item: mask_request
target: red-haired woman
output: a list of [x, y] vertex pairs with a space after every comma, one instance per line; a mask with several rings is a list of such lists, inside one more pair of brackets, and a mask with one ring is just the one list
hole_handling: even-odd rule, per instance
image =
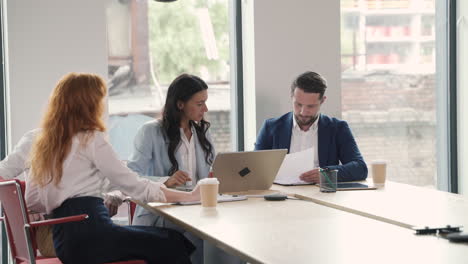
[[105, 128], [102, 118], [106, 88], [104, 81], [98, 75], [71, 73], [62, 78], [54, 89], [41, 126], [41, 133], [36, 137], [32, 147], [31, 157], [31, 168], [27, 179], [26, 196], [28, 207], [35, 211], [48, 213], [55, 217], [61, 217], [80, 214], [88, 214], [89, 218], [85, 221], [58, 225], [54, 226], [53, 235], [57, 256], [65, 263], [99, 263], [136, 258], [143, 259], [150, 263], [190, 263], [189, 256], [195, 248], [182, 234], [170, 229], [142, 226], [118, 226], [113, 224], [103, 203], [102, 194], [112, 189], [117, 189], [137, 200], [144, 202], [156, 201], [169, 202], [199, 200], [199, 189], [186, 193], [167, 189], [163, 184], [143, 179], [126, 167], [119, 159], [106, 139]]

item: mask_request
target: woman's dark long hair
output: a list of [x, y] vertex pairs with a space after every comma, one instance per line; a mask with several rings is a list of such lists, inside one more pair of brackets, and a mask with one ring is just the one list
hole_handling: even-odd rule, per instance
[[[166, 100], [163, 110], [162, 121], [162, 126], [166, 136], [169, 140], [168, 155], [172, 165], [167, 175], [171, 175], [179, 169], [179, 165], [175, 157], [175, 151], [181, 140], [180, 128], [180, 124], [182, 116], [182, 111], [177, 107], [177, 102], [180, 101], [185, 103], [192, 98], [192, 96], [198, 92], [209, 89], [207, 85], [203, 80], [196, 76], [188, 74], [182, 74], [172, 81], [168, 89]], [[210, 126], [210, 123], [203, 119], [199, 123], [192, 120], [189, 121], [191, 126], [193, 126], [196, 130], [198, 139], [205, 154], [205, 159], [208, 164], [211, 165], [213, 161], [213, 146], [207, 138], [206, 133]]]

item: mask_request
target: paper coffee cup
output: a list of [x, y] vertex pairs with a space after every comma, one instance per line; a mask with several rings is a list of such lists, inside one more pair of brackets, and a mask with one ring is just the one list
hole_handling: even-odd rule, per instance
[[374, 161], [371, 163], [372, 177], [373, 181], [375, 186], [379, 187], [383, 187], [385, 184], [386, 178], [386, 174], [387, 162], [385, 161]]
[[219, 182], [217, 178], [206, 178], [201, 180], [197, 183], [201, 186], [200, 187], [201, 203], [203, 207], [207, 207], [209, 208], [216, 207], [219, 187]]

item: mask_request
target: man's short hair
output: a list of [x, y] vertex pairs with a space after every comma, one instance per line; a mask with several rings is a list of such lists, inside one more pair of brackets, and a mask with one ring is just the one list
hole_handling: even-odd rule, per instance
[[315, 72], [307, 71], [298, 76], [293, 82], [291, 86], [291, 94], [293, 94], [295, 89], [298, 88], [302, 89], [304, 92], [309, 93], [318, 93], [320, 94], [320, 98], [323, 98], [327, 85], [326, 80], [319, 74]]

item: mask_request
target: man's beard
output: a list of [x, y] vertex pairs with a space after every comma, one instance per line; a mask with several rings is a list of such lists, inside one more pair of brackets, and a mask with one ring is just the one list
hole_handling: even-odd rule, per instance
[[308, 117], [304, 120], [297, 115], [294, 115], [295, 118], [297, 123], [300, 127], [305, 126], [309, 126], [313, 124], [317, 119], [318, 117], [318, 113], [316, 116]]

